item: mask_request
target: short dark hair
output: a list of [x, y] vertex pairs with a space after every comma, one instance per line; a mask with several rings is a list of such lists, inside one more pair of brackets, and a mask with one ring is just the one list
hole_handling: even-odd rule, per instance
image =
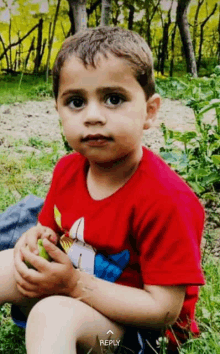
[[67, 38], [64, 42], [56, 58], [53, 69], [53, 90], [56, 101], [57, 100], [59, 88], [60, 73], [65, 61], [73, 54], [82, 61], [85, 66], [91, 65], [96, 68], [97, 53], [104, 55], [107, 59], [107, 53], [111, 53], [117, 57], [124, 59], [131, 67], [137, 80], [145, 92], [146, 100], [155, 93], [155, 85], [153, 69], [153, 62], [151, 50], [146, 42], [138, 33], [118, 27], [102, 26], [95, 28], [90, 28], [78, 32], [74, 35]]

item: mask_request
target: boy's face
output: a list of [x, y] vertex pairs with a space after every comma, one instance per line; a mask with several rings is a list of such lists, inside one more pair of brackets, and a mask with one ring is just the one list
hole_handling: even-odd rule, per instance
[[61, 119], [65, 135], [70, 146], [75, 150], [87, 157], [89, 161], [100, 163], [113, 161], [124, 157], [130, 154], [136, 154], [141, 148], [141, 142], [143, 129], [148, 129], [155, 117], [159, 107], [160, 99], [158, 95], [155, 95], [146, 102], [144, 91], [135, 78], [129, 65], [123, 60], [112, 55], [108, 54], [108, 59], [101, 56], [96, 69], [89, 65], [86, 69], [81, 61], [74, 56], [70, 57], [64, 64], [61, 70], [60, 77], [59, 91], [56, 106]]

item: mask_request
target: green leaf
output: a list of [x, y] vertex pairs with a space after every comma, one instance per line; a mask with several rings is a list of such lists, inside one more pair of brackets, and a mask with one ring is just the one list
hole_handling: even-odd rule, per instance
[[193, 131], [188, 131], [183, 133], [178, 131], [174, 131], [173, 136], [174, 139], [178, 141], [180, 141], [184, 143], [186, 143], [190, 141], [196, 137], [197, 135], [197, 133]]
[[210, 171], [206, 169], [200, 168], [201, 169], [194, 170], [194, 174], [198, 177], [202, 177], [207, 176], [210, 174]]
[[219, 165], [220, 163], [220, 155], [212, 155], [211, 158], [213, 162], [215, 165]]
[[217, 108], [220, 106], [220, 99], [215, 99], [211, 100], [209, 104], [202, 108], [199, 112], [200, 116], [201, 115], [208, 111], [212, 109]]
[[205, 191], [205, 188], [201, 185], [196, 182], [188, 181], [188, 183], [197, 194], [199, 194]]
[[220, 180], [220, 175], [218, 173], [214, 172], [211, 173], [206, 177], [203, 178], [203, 181], [207, 184], [211, 184], [217, 182], [219, 182]]

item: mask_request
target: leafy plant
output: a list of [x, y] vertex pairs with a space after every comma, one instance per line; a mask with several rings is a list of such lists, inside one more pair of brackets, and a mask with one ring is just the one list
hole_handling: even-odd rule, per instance
[[45, 82], [46, 83], [42, 83], [36, 87], [33, 87], [30, 93], [34, 96], [39, 96], [41, 98], [48, 98], [53, 97], [53, 93], [51, 84], [49, 84]]
[[[216, 192], [220, 189], [220, 83], [215, 80], [217, 74], [213, 74], [211, 79], [204, 78], [206, 88], [209, 81], [209, 90], [202, 90], [201, 79], [199, 84], [193, 86], [192, 83], [188, 85], [188, 91], [191, 90], [191, 98], [185, 103], [194, 110], [196, 131], [181, 132], [167, 129], [163, 123], [161, 127], [166, 145], [160, 149], [161, 156], [185, 179], [198, 195], [209, 199], [210, 193], [217, 198]], [[215, 110], [215, 120], [212, 124], [204, 122], [204, 114], [211, 110]], [[181, 144], [181, 149], [177, 143]]]

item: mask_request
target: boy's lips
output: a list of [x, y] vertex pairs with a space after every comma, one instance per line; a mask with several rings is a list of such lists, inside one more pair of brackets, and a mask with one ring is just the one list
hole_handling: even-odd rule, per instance
[[89, 146], [96, 147], [103, 146], [107, 144], [108, 142], [114, 140], [111, 138], [100, 134], [96, 134], [92, 135], [91, 134], [81, 139], [82, 142], [86, 142]]
[[112, 138], [99, 134], [92, 135], [91, 134], [81, 139], [83, 140], [80, 140], [84, 142], [91, 141], [106, 140], [112, 140]]

